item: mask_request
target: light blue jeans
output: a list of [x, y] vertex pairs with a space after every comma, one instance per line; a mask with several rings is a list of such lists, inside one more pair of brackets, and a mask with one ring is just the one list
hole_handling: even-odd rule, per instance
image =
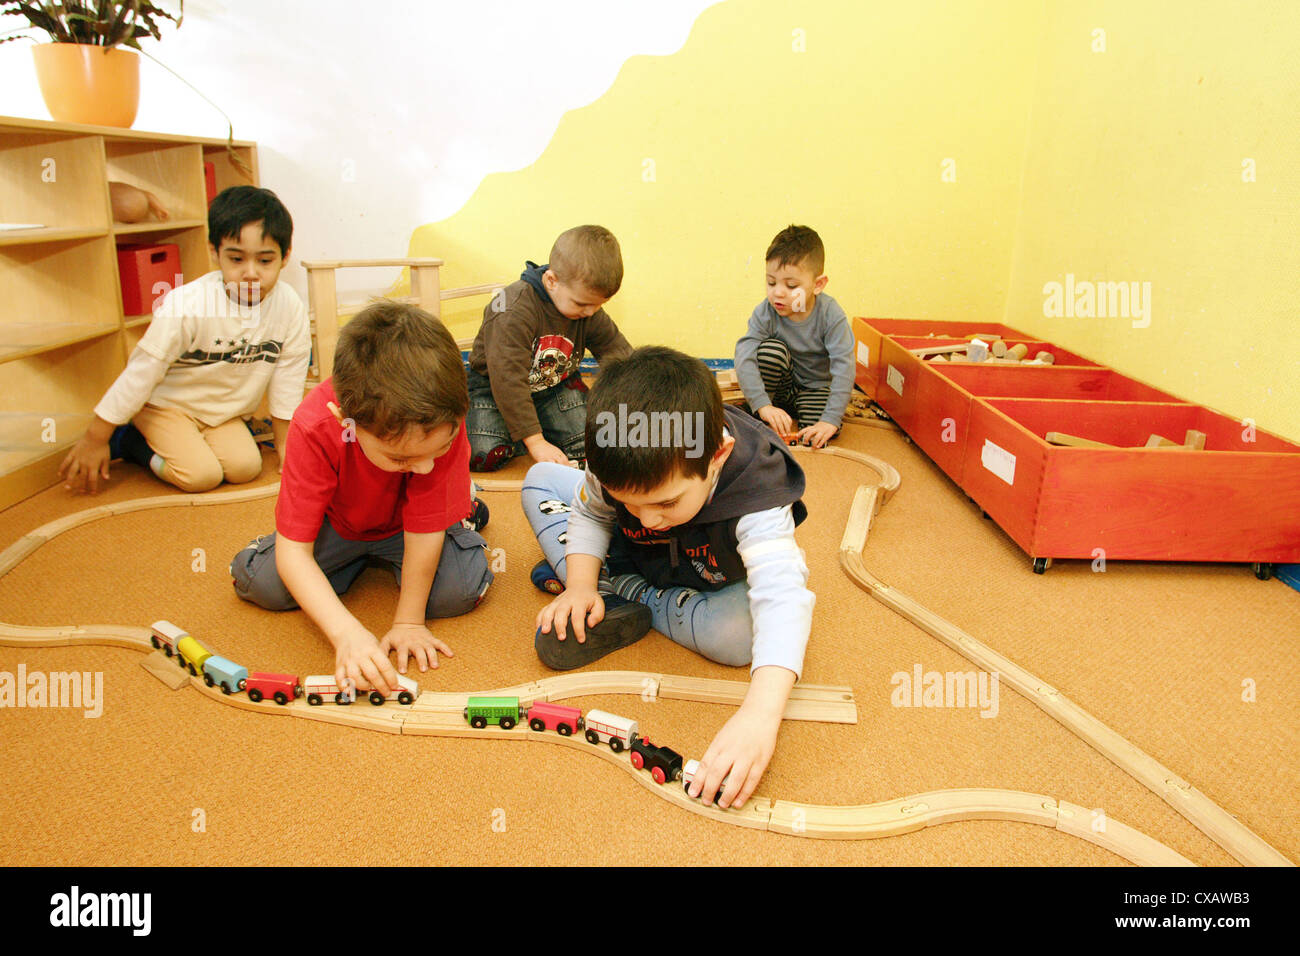
[[[652, 612], [654, 628], [678, 644], [716, 662], [731, 666], [745, 666], [751, 662], [753, 633], [746, 582], [741, 581], [708, 593], [682, 587], [656, 588], [635, 573], [635, 566], [606, 568], [612, 578], [602, 584], [602, 593], [608, 588], [647, 605]], [[567, 581], [566, 541], [565, 534], [572, 502], [585, 478], [585, 473], [553, 462], [536, 463], [527, 472], [522, 492], [522, 507], [548, 562], [561, 581]]]

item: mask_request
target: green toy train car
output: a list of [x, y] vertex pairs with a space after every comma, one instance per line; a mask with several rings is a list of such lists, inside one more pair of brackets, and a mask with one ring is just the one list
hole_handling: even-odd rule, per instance
[[471, 726], [477, 729], [481, 729], [494, 722], [506, 730], [512, 729], [525, 714], [520, 706], [518, 697], [507, 697], [473, 696], [468, 698], [467, 705], [464, 709], [464, 716]]

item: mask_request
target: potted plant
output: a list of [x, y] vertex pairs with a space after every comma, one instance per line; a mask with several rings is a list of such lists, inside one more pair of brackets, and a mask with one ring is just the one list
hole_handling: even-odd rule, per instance
[[29, 0], [0, 0], [0, 14], [26, 18], [28, 26], [0, 39], [2, 43], [35, 28], [48, 34], [51, 42], [33, 46], [38, 81], [45, 103], [55, 121], [126, 127], [134, 123], [139, 101], [139, 39], [148, 36], [160, 38], [159, 18], [173, 21], [179, 27], [183, 14], [183, 0], [180, 4], [180, 15], [174, 16], [148, 0], [64, 0], [60, 2], [33, 2]]

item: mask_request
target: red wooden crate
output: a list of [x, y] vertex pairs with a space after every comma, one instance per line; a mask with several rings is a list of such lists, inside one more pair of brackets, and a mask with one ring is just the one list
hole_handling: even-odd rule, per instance
[[[1205, 408], [1185, 403], [1100, 402], [1030, 399], [986, 399], [973, 402], [964, 469], [964, 488], [1031, 557], [1094, 558], [1100, 550], [1109, 559], [1260, 562], [1281, 563], [1300, 559], [1300, 446]], [[1180, 442], [1189, 428], [1206, 433], [1206, 450], [1143, 447], [1152, 432]], [[1044, 439], [1053, 430], [1125, 447], [1108, 449], [1053, 446]]]
[[930, 367], [975, 397], [1011, 397], [1073, 399], [1099, 401], [1139, 401], [1183, 403], [1178, 398], [1104, 367], [1047, 366], [1042, 368], [993, 366], [980, 363], [965, 364], [938, 364]]
[[871, 399], [879, 401], [878, 393], [885, 383], [881, 375], [880, 353], [882, 338], [886, 336], [909, 336], [925, 339], [924, 344], [938, 344], [960, 340], [964, 335], [986, 333], [992, 338], [1003, 337], [1025, 338], [1024, 333], [999, 323], [942, 321], [923, 319], [885, 319], [854, 317], [851, 324], [855, 340], [856, 360], [855, 384]]
[[[1280, 563], [1300, 561], [1300, 446], [1101, 366], [1087, 358], [995, 323], [855, 318], [852, 325], [859, 350], [858, 384], [1032, 557], [1132, 559]], [[961, 342], [975, 332], [1027, 344], [1031, 359], [1040, 348], [1054, 353], [1054, 366], [924, 362], [908, 349]], [[1190, 428], [1207, 434], [1206, 450], [1145, 448], [1153, 432], [1181, 444]], [[1050, 430], [1124, 447], [1113, 449], [1061, 447], [1045, 442]]]

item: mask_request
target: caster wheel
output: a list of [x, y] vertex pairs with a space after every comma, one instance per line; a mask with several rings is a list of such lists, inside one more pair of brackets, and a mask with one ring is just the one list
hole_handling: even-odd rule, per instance
[[1051, 564], [1051, 558], [1035, 558], [1033, 561], [1033, 571], [1037, 574], [1044, 574], [1047, 569]]
[[1275, 566], [1271, 563], [1253, 563], [1251, 567], [1256, 577], [1260, 580], [1270, 580], [1273, 576]]

